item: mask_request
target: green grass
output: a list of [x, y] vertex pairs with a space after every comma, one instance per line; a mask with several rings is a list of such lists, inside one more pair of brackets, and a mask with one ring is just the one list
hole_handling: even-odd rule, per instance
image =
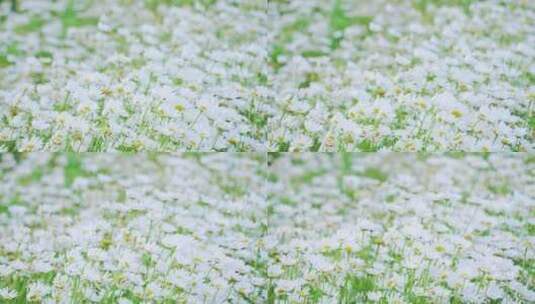
[[14, 31], [17, 34], [23, 35], [35, 32], [42, 30], [41, 29], [45, 24], [45, 20], [38, 16], [32, 16], [28, 22], [24, 24], [15, 27]]
[[39, 182], [42, 178], [44, 174], [43, 168], [41, 167], [36, 167], [31, 173], [22, 177], [18, 179], [19, 184], [26, 186], [32, 183]]
[[350, 304], [362, 303], [366, 297], [366, 293], [373, 291], [377, 287], [373, 276], [369, 275], [358, 276], [356, 275], [349, 275], [345, 278], [339, 293], [339, 303]]
[[4, 68], [10, 66], [11, 64], [8, 60], [6, 55], [0, 54], [0, 68]]
[[328, 54], [328, 53], [318, 50], [306, 50], [301, 53], [301, 55], [305, 58], [313, 58], [327, 56]]
[[30, 75], [31, 78], [33, 83], [36, 84], [44, 84], [49, 82], [49, 81], [46, 77], [45, 73], [41, 72], [31, 72]]
[[[31, 276], [16, 274], [4, 278], [0, 285], [1, 288], [6, 286], [16, 291], [18, 296], [14, 299], [10, 301], [0, 301], [0, 303], [19, 304], [24, 304], [29, 303], [26, 298], [28, 290], [28, 286], [33, 283], [39, 281], [48, 284], [52, 283], [57, 274], [56, 272], [52, 271], [47, 273], [33, 274]], [[0, 255], [2, 254], [0, 251]]]
[[75, 153], [67, 153], [67, 163], [64, 169], [64, 178], [66, 187], [71, 187], [77, 177], [84, 176], [88, 174], [83, 168], [81, 156]]
[[256, 129], [256, 133], [259, 133], [255, 135], [258, 135], [263, 134], [268, 122], [268, 114], [264, 113], [261, 112], [256, 109], [254, 103], [249, 108], [241, 112], [241, 116], [242, 114]]
[[374, 179], [380, 182], [385, 182], [388, 178], [388, 177], [387, 173], [384, 172], [377, 168], [371, 167], [367, 168], [363, 171], [364, 172], [359, 173], [359, 175], [373, 179]]
[[497, 184], [490, 184], [487, 186], [488, 190], [495, 194], [499, 196], [504, 196], [508, 195], [512, 193], [512, 189], [510, 187], [507, 183], [501, 183]]
[[359, 151], [364, 152], [376, 152], [378, 151], [380, 147], [371, 140], [367, 139], [360, 141], [356, 146]]
[[42, 50], [43, 51], [38, 51], [35, 55], [36, 58], [42, 58], [49, 59], [53, 59], [53, 54], [50, 52]]
[[317, 169], [319, 170], [315, 170], [307, 172], [301, 175], [296, 177], [292, 177], [291, 182], [294, 185], [310, 184], [317, 177], [324, 175], [327, 171], [323, 169]]
[[68, 32], [69, 28], [76, 27], [92, 26], [96, 26], [99, 21], [99, 17], [83, 17], [79, 15], [79, 11], [75, 8], [75, 0], [69, 0], [64, 10], [57, 15], [62, 25], [62, 32], [61, 37], [65, 38]]
[[335, 0], [333, 7], [330, 14], [329, 22], [329, 26], [330, 46], [332, 50], [337, 49], [340, 45], [343, 38], [343, 33], [345, 30], [347, 28], [354, 25], [360, 25], [366, 28], [365, 35], [370, 34], [369, 25], [374, 18], [371, 16], [348, 16], [343, 6], [342, 0]]
[[341, 155], [341, 163], [342, 175], [347, 175], [351, 173], [352, 171], [353, 158], [355, 154], [354, 154], [347, 152], [342, 152]]
[[91, 141], [87, 150], [89, 152], [101, 152], [105, 150], [104, 145], [105, 147], [105, 141], [103, 137], [98, 136], [94, 136]]
[[298, 87], [301, 89], [310, 87], [310, 86], [312, 83], [320, 81], [320, 77], [318, 73], [314, 72], [309, 72], [305, 74], [305, 79], [300, 83]]

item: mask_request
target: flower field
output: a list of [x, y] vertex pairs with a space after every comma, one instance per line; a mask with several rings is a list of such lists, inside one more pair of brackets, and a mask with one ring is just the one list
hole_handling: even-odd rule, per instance
[[395, 0], [354, 1], [350, 0], [65, 0], [19, 0], [18, 12], [12, 12], [7, 0], [0, 5], [0, 148], [5, 151], [353, 151], [531, 151], [534, 147], [534, 114], [535, 8], [533, 1], [521, 0]]
[[68, 154], [31, 154], [18, 161], [9, 155], [3, 155], [1, 163], [0, 203], [0, 303], [222, 303], [229, 299], [236, 303], [248, 300], [260, 304], [262, 280], [257, 266], [257, 241], [263, 230], [263, 218], [266, 202], [263, 196], [264, 179], [260, 173], [265, 170], [265, 158], [261, 155], [246, 155], [215, 154], [184, 156], [174, 155]]
[[274, 160], [271, 169], [269, 232], [264, 242], [268, 263], [267, 275], [269, 279], [268, 303], [533, 303], [535, 299], [535, 247], [534, 158], [520, 155], [467, 155], [463, 156], [396, 154], [287, 154]]
[[274, 103], [270, 109], [272, 117], [268, 133], [269, 151], [358, 151], [371, 152], [381, 150], [410, 151], [487, 151], [532, 150], [535, 124], [533, 116], [534, 86], [535, 1], [417, 0], [378, 0], [368, 1], [334, 0], [280, 1], [274, 0], [268, 9], [273, 28], [269, 33], [270, 49], [269, 59], [273, 70]]
[[535, 1], [525, 0], [0, 0], [0, 304], [92, 304], [522, 304], [535, 302]]
[[205, 154], [32, 154], [2, 154], [0, 180], [0, 300], [6, 303], [410, 303], [529, 303], [535, 300], [534, 262], [535, 258], [534, 157], [524, 154], [480, 154], [444, 155], [387, 153], [363, 154], [270, 154], [267, 160], [264, 154], [209, 153]]
[[0, 31], [0, 141], [5, 149], [20, 151], [108, 151], [112, 150], [127, 151], [205, 151], [234, 150], [263, 151], [264, 117], [260, 111], [266, 90], [263, 85], [265, 64], [259, 58], [265, 57], [265, 6], [261, 0], [227, 1], [195, 0], [98, 0], [63, 0], [59, 1], [37, 0], [20, 0], [19, 13], [10, 12], [7, 3], [1, 6]]

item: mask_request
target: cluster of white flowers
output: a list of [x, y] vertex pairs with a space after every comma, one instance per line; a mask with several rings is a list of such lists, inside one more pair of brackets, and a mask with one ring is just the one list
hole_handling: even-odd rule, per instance
[[238, 150], [263, 151], [266, 119], [262, 110], [266, 94], [265, 34], [266, 4], [264, 0], [193, 0], [163, 1], [159, 0], [101, 1], [84, 0], [76, 1], [20, 0], [19, 12], [11, 12], [6, 0], [0, 5], [0, 144], [3, 150], [31, 151], [42, 150], [106, 151], [110, 150], [133, 151], [145, 150], [158, 151], [201, 151]]
[[266, 206], [264, 194], [266, 161], [264, 155], [248, 154], [165, 155], [77, 154], [35, 154], [25, 155], [18, 160], [10, 154], [1, 155], [0, 172], [0, 303], [13, 298], [18, 303], [220, 303], [232, 298], [235, 303], [247, 301], [261, 303], [263, 278], [261, 274], [257, 256], [258, 240], [265, 229], [262, 220]]
[[55, 150], [98, 151], [118, 150], [187, 151], [384, 151], [525, 151], [534, 149], [535, 55], [535, 2], [524, 0], [400, 0], [353, 1], [349, 0], [137, 0], [73, 1], [20, 0], [19, 12], [11, 13], [7, 1], [0, 5], [0, 148], [11, 151]]
[[534, 149], [535, 55], [535, 2], [524, 0], [495, 0], [485, 1], [463, 0], [385, 0], [363, 1], [339, 0], [304, 0], [300, 1], [270, 1], [269, 14], [272, 28], [269, 33], [270, 63], [273, 68], [273, 103], [269, 111], [272, 117], [269, 124], [268, 145], [270, 151], [371, 151], [384, 150], [407, 151], [524, 151]]
[[428, 155], [391, 153], [361, 154], [303, 154], [287, 154], [271, 160], [269, 193], [269, 230], [262, 242], [268, 266], [268, 297], [272, 302], [295, 303], [533, 303], [535, 299], [535, 282], [533, 273], [535, 262], [535, 188], [533, 181], [535, 162], [534, 156], [519, 154], [489, 155]]
[[435, 155], [386, 153], [366, 154], [269, 154], [210, 153], [206, 154], [33, 154], [2, 154], [0, 164], [0, 301], [51, 303], [477, 303], [526, 303], [535, 301], [533, 269], [535, 262], [535, 157], [525, 154], [499, 154]]
[[535, 303], [535, 72], [535, 1], [521, 0], [23, 0], [0, 2], [0, 303], [264, 303], [268, 304], [445, 303]]

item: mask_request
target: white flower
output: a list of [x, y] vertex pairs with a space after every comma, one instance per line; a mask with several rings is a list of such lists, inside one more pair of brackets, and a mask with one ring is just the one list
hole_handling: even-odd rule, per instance
[[373, 22], [371, 22], [369, 26], [370, 30], [374, 32], [379, 32], [383, 30], [383, 28], [380, 24]]
[[43, 300], [51, 291], [51, 287], [39, 281], [37, 282], [31, 283], [28, 287], [28, 291], [26, 297], [27, 301], [32, 302], [39, 302]]
[[277, 264], [273, 265], [269, 265], [268, 270], [268, 276], [271, 277], [277, 277], [281, 275], [283, 271], [281, 266]]
[[6, 287], [2, 288], [0, 288], [0, 298], [4, 299], [5, 300], [11, 300], [17, 297], [17, 292]]
[[383, 296], [381, 292], [375, 291], [373, 292], [371, 292], [367, 293], [367, 298], [372, 301], [379, 301]]
[[130, 299], [124, 298], [119, 298], [118, 300], [118, 304], [132, 304], [132, 301], [128, 300]]
[[491, 283], [487, 289], [486, 294], [490, 299], [495, 300], [502, 298], [506, 295], [505, 294], [501, 288], [496, 283], [492, 282]]

